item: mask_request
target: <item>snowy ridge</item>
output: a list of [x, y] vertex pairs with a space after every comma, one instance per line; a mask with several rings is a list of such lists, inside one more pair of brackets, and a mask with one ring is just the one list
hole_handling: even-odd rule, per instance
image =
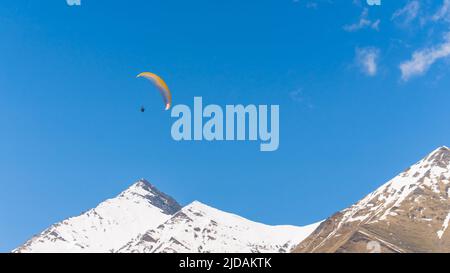
[[271, 226], [251, 221], [237, 215], [224, 212], [208, 206], [197, 201], [194, 202], [184, 208], [163, 224], [139, 236], [119, 250], [119, 252], [137, 252], [141, 253], [160, 252], [239, 252], [243, 253], [258, 252], [290, 252], [291, 249], [305, 238], [320, 224], [318, 223], [303, 227], [287, 226]]

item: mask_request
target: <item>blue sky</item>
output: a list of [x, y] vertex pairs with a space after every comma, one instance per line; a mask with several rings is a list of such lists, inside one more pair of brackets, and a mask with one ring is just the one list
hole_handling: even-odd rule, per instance
[[[118, 193], [143, 176], [184, 205], [194, 200], [268, 224], [308, 224], [322, 219], [348, 206], [439, 146], [449, 145], [450, 127], [450, 65], [450, 1], [382, 1], [381, 7], [370, 7], [363, 1], [236, 1], [174, 1], [104, 1], [82, 0], [82, 6], [68, 6], [64, 0], [42, 1], [11, 0], [0, 3], [0, 251], [8, 251], [55, 222], [77, 214]], [[193, 104], [193, 96], [202, 96], [205, 104], [280, 104], [280, 148], [277, 152], [261, 153], [257, 142], [174, 142], [169, 134], [173, 119], [165, 112], [159, 95], [147, 82], [134, 78], [141, 71], [152, 71], [162, 76], [172, 89], [174, 104]], [[138, 112], [142, 103], [148, 108], [145, 113]]]

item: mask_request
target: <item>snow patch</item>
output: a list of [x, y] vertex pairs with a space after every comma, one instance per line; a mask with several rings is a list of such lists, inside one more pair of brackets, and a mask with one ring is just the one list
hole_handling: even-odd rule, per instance
[[442, 226], [441, 230], [437, 231], [437, 236], [438, 234], [439, 239], [441, 239], [444, 233], [447, 229], [450, 221], [450, 212], [449, 212], [444, 221]]

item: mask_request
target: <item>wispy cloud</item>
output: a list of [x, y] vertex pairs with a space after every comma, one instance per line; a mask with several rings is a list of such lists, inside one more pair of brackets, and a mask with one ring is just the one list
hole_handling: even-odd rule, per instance
[[443, 4], [442, 5], [436, 13], [432, 16], [432, 20], [435, 21], [445, 20], [449, 21], [450, 19], [450, 0], [444, 0]]
[[363, 73], [367, 75], [372, 77], [377, 75], [378, 69], [378, 63], [380, 51], [378, 48], [371, 47], [367, 47], [365, 48], [357, 48], [356, 51], [356, 55], [355, 59], [356, 63]]
[[399, 19], [403, 20], [403, 24], [407, 25], [409, 24], [416, 19], [419, 13], [420, 9], [420, 2], [418, 1], [411, 1], [402, 8], [395, 11], [391, 19], [394, 20], [399, 20]]
[[359, 18], [359, 21], [353, 24], [343, 26], [344, 30], [350, 32], [354, 32], [363, 29], [368, 28], [379, 31], [379, 26], [381, 21], [378, 19], [374, 21], [370, 20], [369, 17], [369, 10], [366, 8], [364, 8]]
[[444, 33], [444, 40], [442, 43], [432, 47], [420, 50], [415, 51], [412, 55], [411, 59], [400, 64], [400, 68], [402, 76], [402, 81], [407, 81], [412, 77], [421, 75], [427, 72], [430, 67], [437, 61], [450, 56], [450, 32]]

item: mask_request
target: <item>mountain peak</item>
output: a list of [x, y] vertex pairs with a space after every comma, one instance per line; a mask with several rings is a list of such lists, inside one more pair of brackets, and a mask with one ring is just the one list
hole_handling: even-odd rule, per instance
[[157, 207], [161, 209], [165, 213], [169, 214], [173, 214], [181, 209], [181, 206], [177, 202], [177, 201], [170, 196], [160, 191], [146, 179], [140, 179], [119, 195], [119, 198], [134, 199], [141, 200], [143, 199], [148, 202], [152, 205]]
[[139, 179], [136, 183], [135, 181], [135, 184], [140, 184], [145, 185], [152, 186], [152, 185], [149, 181], [144, 178]]
[[444, 168], [449, 167], [450, 163], [450, 150], [447, 146], [442, 146], [437, 149], [430, 154], [426, 157], [425, 161], [432, 164], [434, 166], [438, 166]]
[[80, 215], [69, 218], [61, 222], [55, 224], [29, 240], [25, 244], [12, 251], [17, 252], [110, 252], [121, 247], [137, 235], [155, 227], [169, 219], [173, 214], [181, 209], [181, 206], [171, 197], [160, 191], [154, 186], [144, 179], [140, 179], [116, 197], [102, 202], [94, 208]]
[[157, 188], [153, 185], [147, 180], [143, 178], [141, 178], [136, 182], [131, 185], [128, 189], [132, 189], [134, 188], [148, 190], [155, 189]]
[[186, 206], [185, 208], [193, 208], [201, 210], [204, 210], [215, 209], [197, 200], [194, 200], [194, 201], [187, 205]]

